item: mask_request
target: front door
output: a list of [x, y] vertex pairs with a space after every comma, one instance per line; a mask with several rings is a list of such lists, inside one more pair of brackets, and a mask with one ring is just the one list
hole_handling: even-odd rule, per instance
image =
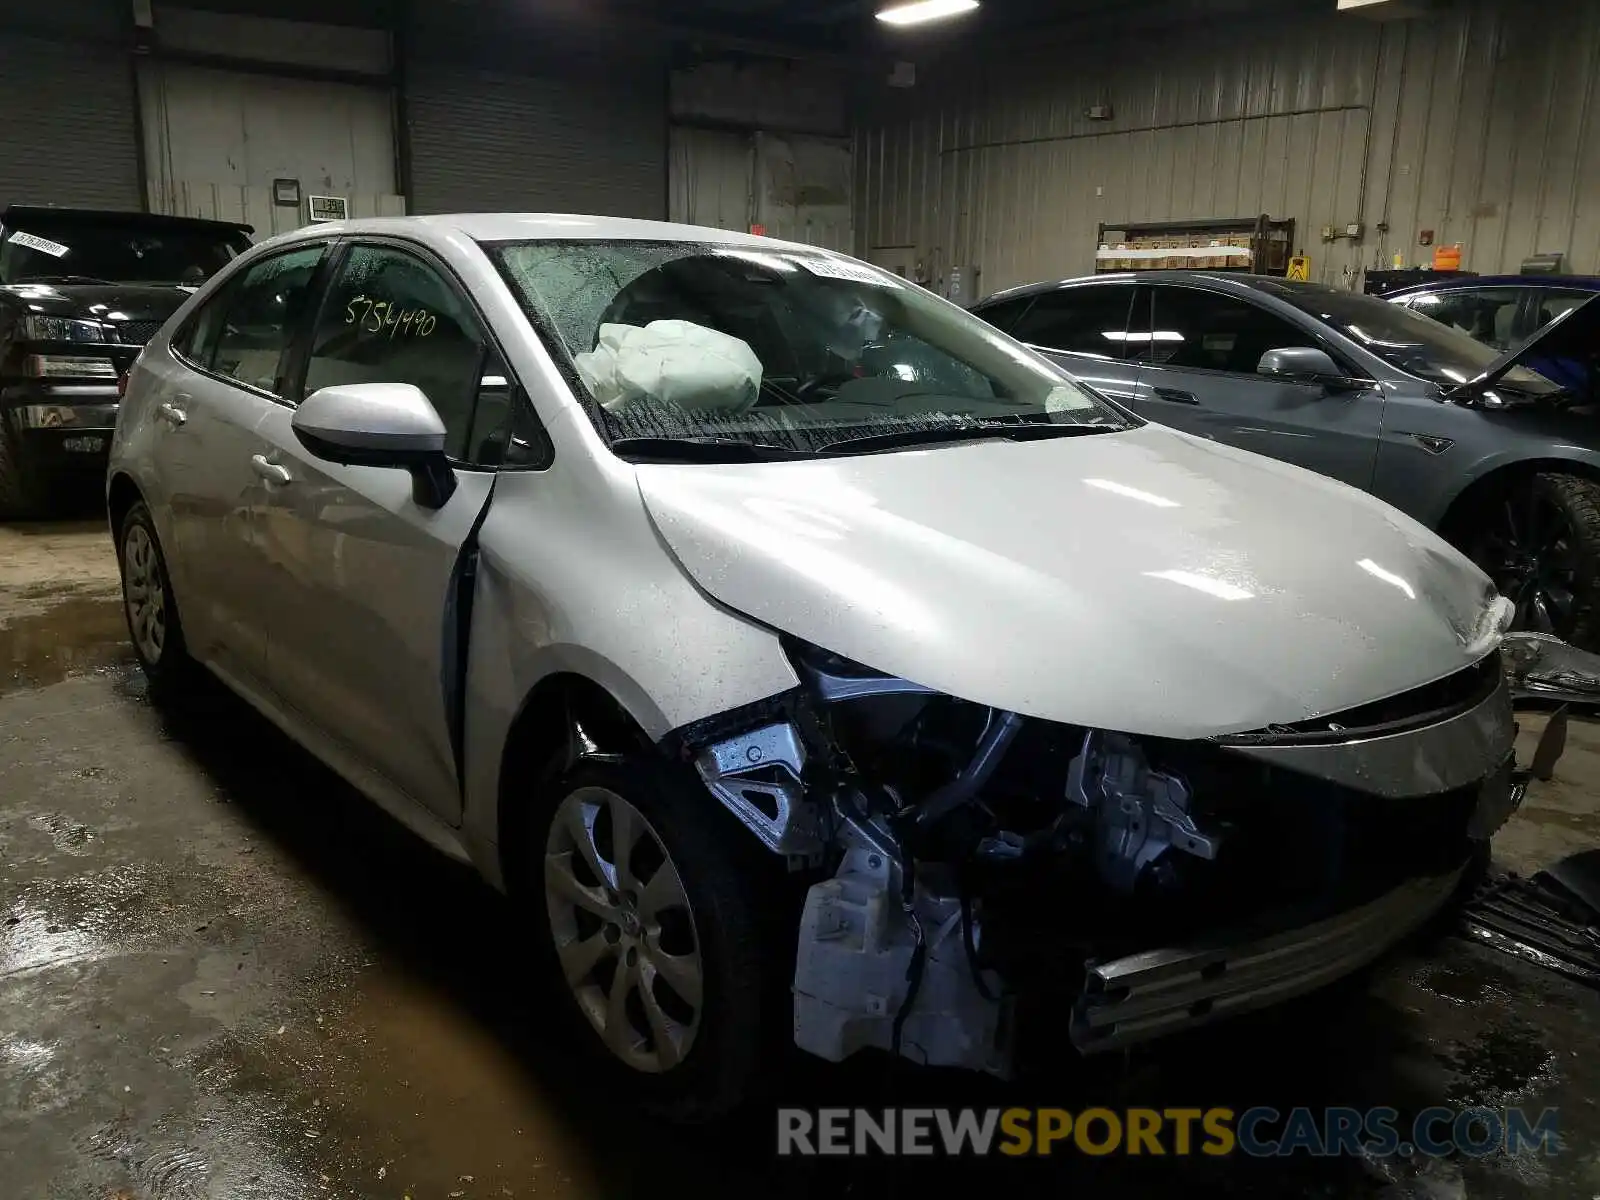
[[1219, 292], [1174, 283], [1149, 287], [1150, 311], [1138, 304], [1128, 330], [1129, 345], [1141, 358], [1136, 409], [1152, 420], [1310, 469], [1364, 489], [1371, 487], [1382, 423], [1383, 403], [1378, 387], [1361, 390], [1332, 390], [1321, 385], [1287, 381], [1257, 372], [1258, 361], [1268, 350], [1295, 347], [1327, 348], [1316, 334], [1252, 302]]
[[459, 821], [461, 802], [450, 705], [458, 575], [465, 547], [488, 501], [504, 431], [506, 381], [477, 313], [442, 265], [399, 243], [357, 243], [336, 268], [312, 334], [300, 396], [336, 384], [383, 382], [413, 383], [428, 396], [448, 429], [447, 451], [456, 469], [458, 488], [441, 509], [425, 508], [414, 501], [411, 477], [402, 470], [333, 465], [311, 456], [294, 436], [288, 407], [270, 413], [261, 431], [272, 447], [269, 458], [282, 477], [263, 525], [271, 556], [292, 586], [275, 618], [268, 660], [269, 677], [282, 699], [399, 790], [453, 823]]
[[278, 408], [288, 347], [312, 290], [326, 244], [317, 243], [259, 260], [223, 285], [190, 319], [172, 342], [172, 358], [154, 366], [161, 376], [155, 395], [157, 477], [166, 485], [171, 524], [168, 554], [190, 651], [246, 687], [261, 685], [265, 669], [269, 611], [262, 601], [271, 589], [271, 573], [260, 544], [259, 516], [270, 486], [260, 467], [269, 448], [258, 432], [268, 414]]
[[1137, 397], [1138, 363], [1129, 357], [1127, 341], [1128, 320], [1137, 288], [1132, 282], [1109, 282], [1074, 285], [1039, 294], [1006, 331], [1059, 364], [1072, 376], [1121, 404], [1132, 405]]

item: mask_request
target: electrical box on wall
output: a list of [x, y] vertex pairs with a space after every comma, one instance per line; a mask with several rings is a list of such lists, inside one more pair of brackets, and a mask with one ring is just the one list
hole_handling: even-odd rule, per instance
[[947, 276], [946, 298], [957, 305], [965, 307], [973, 303], [978, 299], [977, 286], [978, 269], [974, 266], [951, 266]]
[[1107, 104], [1096, 104], [1088, 107], [1085, 112], [1086, 117], [1091, 120], [1102, 121], [1111, 120], [1113, 115], [1112, 107]]

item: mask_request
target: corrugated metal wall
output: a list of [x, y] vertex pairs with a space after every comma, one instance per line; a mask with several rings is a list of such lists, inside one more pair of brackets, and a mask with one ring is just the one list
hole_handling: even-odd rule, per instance
[[134, 116], [134, 89], [116, 10], [102, 0], [58, 0], [50, 5], [0, 4], [0, 207], [7, 203], [48, 203], [134, 209], [140, 207], [138, 155]]
[[[1046, 53], [990, 55], [987, 61], [944, 61], [922, 72], [911, 90], [882, 89], [858, 139], [858, 249], [874, 257], [885, 247], [911, 247], [925, 279], [940, 287], [952, 262], [981, 268], [980, 291], [1092, 269], [1099, 222], [1245, 216], [1293, 217], [1316, 276], [1336, 283], [1401, 251], [1409, 264], [1427, 259], [1417, 233], [1430, 228], [1439, 242], [1463, 242], [1465, 267], [1479, 271], [1512, 270], [1532, 252], [1567, 251], [1571, 270], [1600, 270], [1600, 88], [1600, 2], [1573, 8], [1555, 25], [1511, 4], [1479, 0], [1435, 17], [1386, 23], [1339, 15], [1270, 19], [1080, 43]], [[1364, 241], [1321, 243], [1320, 228], [1364, 222]], [[1114, 120], [1090, 121], [1085, 108], [1111, 104]]]
[[493, 27], [463, 23], [452, 5], [417, 5], [406, 33], [405, 94], [411, 161], [411, 211], [422, 213], [461, 211], [560, 211], [661, 219], [667, 211], [667, 48], [644, 41], [612, 42], [578, 28], [544, 27], [525, 14], [517, 19], [504, 13]]

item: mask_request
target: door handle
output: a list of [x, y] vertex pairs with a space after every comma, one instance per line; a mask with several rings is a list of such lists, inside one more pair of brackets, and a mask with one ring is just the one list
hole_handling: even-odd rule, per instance
[[289, 484], [292, 480], [292, 476], [286, 468], [279, 464], [272, 463], [263, 455], [258, 454], [252, 457], [251, 464], [254, 471], [259, 477], [270, 482], [281, 484]]
[[1194, 394], [1180, 390], [1167, 388], [1155, 387], [1152, 392], [1156, 398], [1168, 402], [1192, 405], [1198, 405], [1199, 401]]
[[[180, 426], [186, 422], [187, 417], [182, 408], [170, 401], [163, 401], [158, 406], [158, 414], [175, 427]], [[187, 399], [185, 396], [179, 399]]]

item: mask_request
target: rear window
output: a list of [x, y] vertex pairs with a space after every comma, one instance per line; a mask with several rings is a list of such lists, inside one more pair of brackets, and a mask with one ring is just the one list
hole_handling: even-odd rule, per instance
[[210, 277], [251, 244], [243, 231], [197, 225], [191, 228], [107, 217], [31, 215], [13, 217], [0, 233], [0, 283], [132, 283], [199, 284]]

